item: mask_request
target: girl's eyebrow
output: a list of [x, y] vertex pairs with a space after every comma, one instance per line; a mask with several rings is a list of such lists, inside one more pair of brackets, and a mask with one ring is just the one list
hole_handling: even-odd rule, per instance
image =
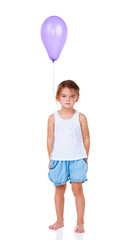
[[[75, 94], [70, 95], [73, 96], [75, 96]], [[65, 94], [60, 94], [63, 95], [67, 95]]]

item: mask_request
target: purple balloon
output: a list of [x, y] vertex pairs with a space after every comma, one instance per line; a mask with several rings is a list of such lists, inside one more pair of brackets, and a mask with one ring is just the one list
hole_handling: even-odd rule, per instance
[[41, 38], [44, 45], [48, 53], [49, 57], [53, 62], [58, 59], [63, 48], [66, 40], [67, 34], [67, 27], [65, 23], [60, 17], [56, 16], [50, 16], [44, 21], [41, 27]]

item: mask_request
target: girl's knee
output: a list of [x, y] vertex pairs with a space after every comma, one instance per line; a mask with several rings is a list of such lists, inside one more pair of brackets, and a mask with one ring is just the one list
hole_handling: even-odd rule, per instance
[[66, 184], [63, 185], [58, 186], [57, 185], [55, 189], [57, 194], [58, 193], [64, 194], [66, 189]]
[[75, 197], [76, 196], [83, 194], [82, 183], [78, 183], [74, 182], [76, 183], [72, 183], [72, 191]]

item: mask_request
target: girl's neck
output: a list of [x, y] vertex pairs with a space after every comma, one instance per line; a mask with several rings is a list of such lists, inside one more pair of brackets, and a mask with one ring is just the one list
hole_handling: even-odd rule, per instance
[[63, 108], [63, 107], [59, 110], [61, 114], [62, 113], [68, 114], [69, 113], [70, 114], [75, 112], [77, 110], [73, 109], [73, 107], [69, 109], [67, 108]]

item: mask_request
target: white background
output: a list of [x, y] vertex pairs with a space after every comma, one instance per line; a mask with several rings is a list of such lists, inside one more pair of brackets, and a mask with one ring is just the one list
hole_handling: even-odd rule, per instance
[[[131, 12], [130, 1], [113, 0], [107, 1], [90, 0], [86, 1], [68, 0], [64, 1], [58, 0], [38, 1], [25, 0], [21, 1], [9, 0], [0, 3], [0, 239], [26, 239], [47, 239], [52, 240], [57, 239], [79, 239], [74, 234], [74, 228], [76, 224], [76, 216], [74, 196], [71, 191], [71, 186], [68, 182], [65, 197], [65, 225], [63, 237], [47, 229], [56, 219], [54, 203], [54, 186], [48, 179], [48, 164], [49, 160], [46, 146], [47, 122], [49, 115], [53, 113], [52, 92], [52, 63], [48, 56], [40, 37], [40, 29], [43, 22], [48, 16], [56, 15], [62, 18], [66, 22], [68, 29], [68, 38], [60, 57], [55, 63], [55, 79], [56, 87], [61, 81], [69, 79], [74, 80], [80, 87], [80, 99], [74, 108], [86, 115], [90, 131], [91, 143], [89, 158], [88, 179], [83, 185], [86, 202], [85, 219], [85, 234], [78, 237], [91, 240], [98, 239], [131, 239], [130, 227], [131, 223], [131, 197], [130, 193], [131, 177], [131, 155], [130, 151], [131, 133], [131, 117], [130, 113], [131, 93], [130, 83], [131, 79]], [[59, 104], [56, 109], [60, 109]]]

